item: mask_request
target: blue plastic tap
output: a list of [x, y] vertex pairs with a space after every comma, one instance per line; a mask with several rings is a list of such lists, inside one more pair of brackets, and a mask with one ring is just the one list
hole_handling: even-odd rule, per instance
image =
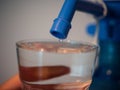
[[99, 3], [95, 3], [89, 0], [65, 0], [65, 1], [60, 12], [58, 16], [54, 21], [54, 22], [50, 31], [51, 34], [57, 38], [62, 39], [68, 38], [67, 37], [67, 36], [69, 32], [69, 31], [71, 28], [71, 22], [75, 12], [77, 10], [85, 12], [90, 13], [97, 17], [103, 16], [104, 7], [100, 4]]

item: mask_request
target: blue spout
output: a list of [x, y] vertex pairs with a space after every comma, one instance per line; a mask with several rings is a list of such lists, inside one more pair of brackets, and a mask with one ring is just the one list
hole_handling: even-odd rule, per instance
[[61, 10], [58, 16], [59, 17], [55, 19], [52, 27], [50, 31], [51, 34], [56, 37], [60, 39], [65, 39], [66, 38], [69, 31], [71, 27], [71, 21], [75, 12], [76, 6], [78, 0], [65, 0], [65, 1]]
[[89, 0], [65, 0], [65, 1], [59, 14], [57, 18], [55, 19], [51, 29], [50, 32], [52, 35], [60, 39], [65, 39], [67, 37], [68, 33], [71, 28], [71, 22], [75, 12], [77, 10], [89, 13], [95, 15], [97, 17], [103, 16], [103, 13], [104, 9], [102, 5], [97, 3], [97, 4], [92, 2]]

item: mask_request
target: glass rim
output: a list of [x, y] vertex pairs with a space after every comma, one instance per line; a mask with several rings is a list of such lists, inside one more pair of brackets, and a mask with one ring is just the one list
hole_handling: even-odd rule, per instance
[[[88, 45], [92, 47], [90, 50], [90, 51], [92, 51], [98, 49], [99, 46], [96, 44], [91, 42], [83, 41], [69, 40], [64, 40], [60, 42], [59, 40], [54, 40], [56, 39], [52, 40], [54, 39], [24, 39], [26, 40], [21, 40], [16, 42], [16, 47], [18, 48], [22, 48], [22, 44], [24, 43], [28, 43], [31, 42], [29, 43], [40, 42], [44, 42], [54, 44], [55, 43], [59, 44], [60, 44], [60, 43], [64, 45], [65, 43], [69, 45], [75, 45], [79, 44]], [[89, 50], [87, 51], [85, 52], [89, 52]], [[53, 43], [51, 42], [55, 42]], [[25, 49], [25, 48], [24, 47], [24, 49]]]

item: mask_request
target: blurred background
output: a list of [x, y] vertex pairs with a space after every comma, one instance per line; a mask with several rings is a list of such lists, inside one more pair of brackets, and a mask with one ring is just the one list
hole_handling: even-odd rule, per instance
[[[53, 22], [53, 21], [57, 16], [63, 4], [64, 0], [0, 0], [0, 84], [15, 74], [18, 73], [17, 56], [16, 53], [16, 42], [20, 40], [27, 39], [55, 39], [54, 37], [50, 35], [49, 31]], [[90, 22], [95, 22], [94, 18], [90, 15], [81, 12], [77, 12], [77, 10], [72, 21], [72, 28], [67, 39], [81, 41], [87, 41], [92, 42], [96, 39], [91, 36], [89, 36], [86, 32], [86, 25]]]

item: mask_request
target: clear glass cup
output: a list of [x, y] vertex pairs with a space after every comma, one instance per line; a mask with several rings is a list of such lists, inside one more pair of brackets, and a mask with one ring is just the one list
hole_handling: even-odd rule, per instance
[[61, 41], [63, 42], [48, 40], [25, 40], [21, 41], [18, 41], [16, 45], [17, 47], [17, 54], [18, 58], [19, 72], [20, 78], [23, 84], [23, 90], [88, 90], [90, 85], [92, 81], [92, 76], [94, 72], [94, 68], [97, 54], [98, 47], [95, 45], [90, 43], [71, 41]]

